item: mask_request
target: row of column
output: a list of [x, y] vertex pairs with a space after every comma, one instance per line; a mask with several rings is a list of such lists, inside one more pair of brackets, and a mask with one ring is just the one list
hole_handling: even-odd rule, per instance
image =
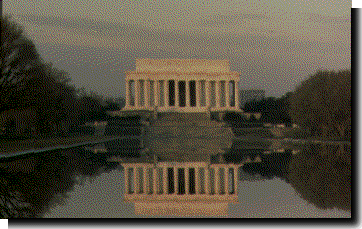
[[[209, 195], [216, 194], [222, 195], [227, 194], [236, 194], [237, 174], [237, 169], [233, 167], [199, 168], [166, 167], [162, 168], [144, 167], [129, 167], [125, 169], [125, 177], [126, 193], [129, 194], [177, 194], [181, 195], [186, 194], [186, 195], [193, 194], [205, 194]], [[179, 175], [179, 173], [184, 173], [184, 177]]]
[[[199, 81], [191, 80], [193, 81], [172, 80], [174, 84], [174, 99], [175, 101], [174, 106], [170, 105], [169, 96], [169, 85], [170, 81], [166, 80], [157, 81], [145, 80], [126, 80], [126, 107], [145, 108], [153, 108], [154, 106], [161, 107], [180, 107], [179, 94], [180, 91], [179, 86], [179, 82], [185, 82], [185, 107], [191, 107], [190, 92], [191, 82], [195, 82], [195, 92], [196, 102], [195, 107], [218, 107], [235, 108], [238, 103], [237, 83], [233, 80], [219, 81], [204, 81], [206, 80]], [[233, 86], [233, 95], [230, 97], [230, 88], [229, 83], [231, 82]], [[201, 91], [202, 86], [204, 93], [204, 99], [202, 102]]]

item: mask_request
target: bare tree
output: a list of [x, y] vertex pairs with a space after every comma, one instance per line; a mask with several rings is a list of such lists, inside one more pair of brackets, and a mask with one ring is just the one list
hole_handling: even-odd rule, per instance
[[1, 17], [1, 44], [0, 65], [1, 69], [0, 86], [0, 112], [7, 110], [32, 107], [38, 112], [37, 121], [40, 132], [45, 133], [55, 132], [61, 126], [65, 127], [78, 118], [82, 118], [86, 120], [104, 118], [104, 106], [106, 106], [105, 99], [93, 92], [87, 93], [85, 89], [78, 90], [73, 86], [69, 84], [71, 79], [68, 73], [53, 66], [53, 63], [44, 63], [39, 56], [33, 43], [23, 35], [23, 29], [17, 24], [10, 20], [10, 16]]
[[0, 80], [0, 111], [2, 110], [9, 109], [10, 104], [14, 104], [14, 100], [19, 100], [20, 93], [24, 88], [26, 81], [34, 74], [30, 74], [34, 69], [41, 64], [41, 61], [34, 44], [23, 35], [23, 29], [18, 25], [10, 20], [10, 16], [1, 17], [1, 39], [0, 62], [1, 75]]

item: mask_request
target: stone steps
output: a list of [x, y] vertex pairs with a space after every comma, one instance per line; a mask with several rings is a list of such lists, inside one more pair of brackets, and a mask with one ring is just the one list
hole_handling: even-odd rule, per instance
[[[223, 153], [225, 148], [230, 148], [232, 143], [233, 134], [230, 127], [224, 126], [224, 123], [211, 120], [205, 113], [194, 114], [196, 113], [186, 114], [168, 113], [170, 114], [163, 114], [146, 128], [146, 137], [145, 146], [153, 152], [159, 153], [164, 151], [164, 154], [197, 155]], [[188, 158], [182, 158], [186, 160]]]
[[215, 127], [219, 127], [224, 126], [223, 123], [214, 122], [210, 121], [195, 121], [189, 122], [181, 121], [177, 120], [179, 121], [162, 121], [156, 122], [152, 124], [153, 127], [162, 126], [176, 126], [193, 127], [198, 126]]
[[180, 126], [212, 126], [219, 127], [223, 125], [223, 124], [216, 121], [210, 119], [207, 114], [203, 113], [169, 113], [167, 114], [163, 114], [151, 125], [156, 126], [171, 126], [175, 125]]

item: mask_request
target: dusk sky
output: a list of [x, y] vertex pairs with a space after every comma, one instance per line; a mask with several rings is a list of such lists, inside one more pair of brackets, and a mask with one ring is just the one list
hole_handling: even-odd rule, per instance
[[3, 0], [3, 13], [12, 15], [13, 19], [24, 27], [26, 34], [35, 44], [42, 58], [53, 63], [58, 68], [69, 72], [73, 82], [78, 87], [84, 87], [106, 96], [117, 97], [124, 94], [124, 71], [135, 69], [135, 58], [182, 58], [229, 59], [232, 71], [240, 72], [240, 89], [254, 88], [265, 89], [267, 96], [280, 96], [295, 89], [296, 85], [319, 69], [339, 70], [351, 67], [351, 1], [337, 0], [316, 1], [292, 0], [288, 1], [252, 0], [139, 0], [133, 1], [105, 0], [82, 1], [32, 0]]

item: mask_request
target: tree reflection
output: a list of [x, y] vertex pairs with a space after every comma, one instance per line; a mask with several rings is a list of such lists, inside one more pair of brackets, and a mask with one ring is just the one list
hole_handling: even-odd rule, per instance
[[330, 208], [337, 208], [351, 211], [351, 147], [348, 145], [340, 145], [309, 145], [300, 153], [293, 156], [289, 166], [289, 173], [288, 177], [291, 184], [301, 195], [305, 199], [318, 207], [323, 209]]
[[3, 175], [5, 174], [0, 174], [4, 177], [0, 177], [0, 218], [16, 218], [20, 217], [24, 218], [29, 217], [33, 217], [29, 208], [29, 203], [27, 203], [21, 193], [9, 189], [7, 180]]
[[[67, 196], [67, 191], [71, 190], [76, 182], [75, 177], [78, 175], [92, 176], [98, 173], [104, 164], [94, 159], [82, 149], [70, 149], [59, 152], [52, 152], [43, 156], [26, 158], [27, 159], [17, 160], [10, 162], [2, 163], [0, 173], [0, 209], [0, 218], [32, 217], [40, 217], [47, 209], [51, 202], [61, 203]], [[24, 171], [23, 167], [28, 168], [29, 163], [34, 163], [34, 158], [36, 158], [35, 165]], [[16, 164], [16, 166], [8, 166], [12, 164]]]
[[140, 157], [140, 152], [142, 148], [141, 145], [141, 140], [139, 139], [120, 139], [118, 140], [106, 142], [104, 144], [107, 151], [107, 153], [103, 155], [111, 156], [114, 155], [118, 155], [122, 157]]
[[289, 164], [292, 157], [292, 155], [291, 150], [287, 150], [283, 153], [276, 153], [264, 154], [260, 154], [261, 159], [261, 163], [252, 163], [246, 164], [242, 166], [242, 170], [248, 173], [253, 174], [259, 174], [263, 177], [267, 179], [273, 179], [274, 177], [278, 177], [284, 180], [288, 181]]

